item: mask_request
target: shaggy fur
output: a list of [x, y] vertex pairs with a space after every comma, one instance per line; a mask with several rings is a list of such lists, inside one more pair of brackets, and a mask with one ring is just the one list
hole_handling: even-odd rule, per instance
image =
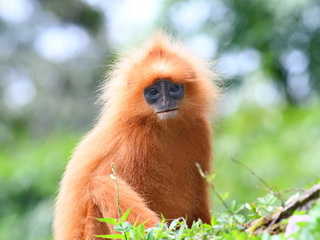
[[[211, 134], [209, 118], [213, 103], [218, 94], [217, 88], [210, 81], [216, 77], [210, 70], [208, 63], [198, 59], [178, 43], [173, 41], [164, 33], [158, 32], [141, 48], [125, 54], [114, 67], [103, 88], [102, 100], [104, 107], [96, 125], [85, 137], [77, 147], [65, 171], [56, 203], [54, 225], [54, 236], [56, 240], [84, 240], [95, 239], [93, 235], [113, 233], [112, 227], [97, 221], [96, 218], [111, 217], [118, 218], [117, 195], [115, 180], [110, 177], [112, 173], [111, 164], [114, 163], [118, 177], [120, 197], [120, 206], [123, 214], [127, 209], [133, 208], [127, 220], [133, 224], [138, 219], [139, 224], [146, 221], [146, 227], [151, 227], [160, 221], [160, 214], [164, 215], [168, 220], [185, 216], [189, 225], [193, 220], [202, 219], [205, 223], [210, 221], [208, 192], [206, 183], [199, 173], [195, 163], [199, 163], [205, 172], [210, 172], [211, 148]], [[144, 88], [150, 86], [161, 77], [185, 85], [185, 97], [179, 104], [178, 114], [174, 117], [166, 120], [161, 120], [146, 102], [143, 95]]]

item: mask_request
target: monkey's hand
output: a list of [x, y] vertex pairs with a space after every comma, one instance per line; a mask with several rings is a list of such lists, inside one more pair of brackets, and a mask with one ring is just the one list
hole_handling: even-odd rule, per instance
[[[147, 228], [152, 227], [161, 222], [161, 220], [156, 213], [149, 209], [144, 199], [136, 192], [124, 181], [121, 179], [117, 178], [118, 186], [118, 191], [117, 191], [114, 180], [108, 177], [103, 176], [98, 176], [92, 179], [90, 190], [92, 198], [94, 203], [98, 206], [99, 210], [103, 217], [107, 217], [118, 218], [118, 208], [120, 207], [122, 214], [130, 208], [132, 209], [127, 219], [127, 221], [133, 224], [137, 221], [139, 225], [140, 224], [146, 221], [145, 226]], [[117, 202], [118, 194], [120, 199], [118, 206]], [[111, 232], [113, 228], [109, 226]]]

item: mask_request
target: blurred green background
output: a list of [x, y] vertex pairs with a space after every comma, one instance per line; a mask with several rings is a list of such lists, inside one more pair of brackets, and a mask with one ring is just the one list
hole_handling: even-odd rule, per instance
[[[315, 0], [254, 1], [220, 0], [161, 1], [135, 0], [55, 0], [0, 0], [0, 239], [50, 240], [53, 205], [59, 181], [73, 148], [84, 133], [89, 130], [99, 110], [99, 106], [94, 104], [97, 98], [97, 88], [103, 79], [106, 70], [116, 57], [115, 52], [138, 44], [160, 26], [185, 41], [200, 57], [216, 60], [216, 70], [223, 79], [223, 95], [218, 105], [218, 113], [214, 120], [215, 186], [221, 194], [229, 193], [228, 201], [235, 199], [240, 202], [253, 201], [259, 196], [266, 194], [265, 186], [244, 168], [232, 161], [234, 159], [245, 164], [272, 186], [280, 190], [301, 188], [319, 178], [320, 160], [320, 105], [319, 101], [320, 79], [320, 2]], [[221, 204], [214, 198], [213, 213], [221, 210]]]

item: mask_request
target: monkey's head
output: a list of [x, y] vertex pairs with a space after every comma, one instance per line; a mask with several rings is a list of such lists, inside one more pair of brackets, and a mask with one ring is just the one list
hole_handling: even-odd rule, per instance
[[167, 35], [162, 32], [158, 32], [142, 47], [130, 52], [123, 56], [115, 66], [109, 77], [109, 82], [106, 86], [105, 93], [102, 99], [106, 102], [107, 110], [112, 108], [111, 113], [119, 113], [118, 118], [125, 119], [134, 119], [140, 118], [157, 120], [159, 121], [175, 119], [183, 119], [202, 116], [210, 113], [213, 101], [218, 96], [218, 90], [211, 82], [216, 76], [210, 69], [208, 62], [199, 59], [186, 48], [180, 44], [171, 40]]

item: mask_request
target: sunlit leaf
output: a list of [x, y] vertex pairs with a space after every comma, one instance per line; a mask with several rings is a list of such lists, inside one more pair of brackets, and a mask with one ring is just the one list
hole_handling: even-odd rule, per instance
[[99, 220], [97, 221], [108, 223], [114, 225], [118, 224], [116, 219], [112, 218], [96, 218], [96, 220]]
[[123, 223], [128, 217], [128, 216], [130, 213], [132, 209], [133, 208], [131, 208], [127, 210], [120, 219], [119, 222], [119, 224]]

